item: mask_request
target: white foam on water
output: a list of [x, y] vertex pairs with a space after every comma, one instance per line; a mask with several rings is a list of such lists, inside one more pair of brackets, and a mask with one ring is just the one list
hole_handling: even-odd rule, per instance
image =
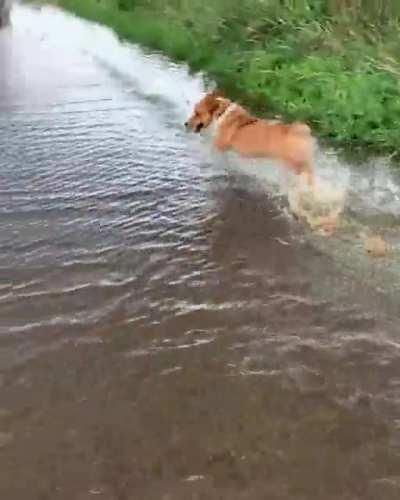
[[344, 209], [345, 201], [345, 191], [324, 180], [318, 179], [312, 189], [303, 178], [298, 178], [291, 182], [288, 192], [288, 199], [289, 205], [293, 213], [307, 221], [312, 228], [328, 231], [335, 230], [338, 223], [340, 215]]

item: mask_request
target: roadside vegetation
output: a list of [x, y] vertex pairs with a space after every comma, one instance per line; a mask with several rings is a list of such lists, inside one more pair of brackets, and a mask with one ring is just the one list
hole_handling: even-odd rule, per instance
[[261, 115], [267, 113], [278, 113], [289, 119], [300, 119], [310, 122], [321, 136], [337, 144], [358, 146], [396, 154], [400, 149], [400, 0], [126, 0], [53, 0], [57, 4], [82, 16], [110, 26], [123, 38], [163, 52], [175, 60], [186, 61], [193, 70], [202, 70], [233, 98], [238, 99]]

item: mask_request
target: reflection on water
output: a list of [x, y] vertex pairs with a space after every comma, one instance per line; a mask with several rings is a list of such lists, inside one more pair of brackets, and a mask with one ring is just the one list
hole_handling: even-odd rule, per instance
[[[50, 8], [15, 7], [12, 29], [0, 32], [0, 131], [3, 147], [0, 164], [0, 494], [8, 500], [33, 499], [195, 499], [386, 500], [400, 498], [399, 400], [400, 396], [397, 259], [375, 262], [363, 254], [361, 243], [350, 230], [332, 239], [320, 239], [287, 215], [277, 168], [248, 165], [215, 155], [201, 138], [186, 134], [181, 124], [203, 88], [200, 79], [159, 57], [122, 44], [109, 32]], [[342, 164], [335, 155], [323, 154], [319, 159], [320, 177], [346, 187], [348, 195], [344, 217], [359, 231], [377, 224], [396, 242], [400, 188], [390, 173], [381, 169], [380, 176]]]

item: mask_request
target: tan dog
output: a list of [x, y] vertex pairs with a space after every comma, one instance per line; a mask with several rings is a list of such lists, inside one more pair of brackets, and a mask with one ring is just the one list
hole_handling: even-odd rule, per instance
[[244, 108], [224, 97], [217, 90], [208, 94], [195, 106], [194, 113], [184, 125], [196, 132], [206, 129], [211, 130], [214, 140], [215, 147], [221, 151], [232, 149], [244, 157], [267, 157], [277, 159], [290, 168], [296, 174], [306, 174], [309, 185], [314, 185], [314, 171], [313, 162], [315, 142], [311, 134], [310, 128], [306, 124], [298, 123], [286, 124], [259, 119], [249, 114]]

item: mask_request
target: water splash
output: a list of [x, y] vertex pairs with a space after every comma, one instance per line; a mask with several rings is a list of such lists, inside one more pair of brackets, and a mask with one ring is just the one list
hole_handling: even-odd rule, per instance
[[[187, 136], [193, 149], [199, 148], [202, 157], [216, 168], [232, 173], [236, 170], [252, 177], [257, 185], [270, 195], [285, 196], [293, 213], [304, 219], [313, 227], [319, 227], [321, 220], [336, 221], [353, 219], [365, 227], [375, 229], [385, 226], [392, 229], [397, 226], [400, 214], [400, 182], [390, 167], [390, 161], [384, 158], [370, 160], [359, 168], [342, 160], [335, 151], [324, 149], [318, 151], [316, 160], [318, 180], [316, 190], [312, 193], [297, 179], [292, 179], [272, 162], [242, 161], [237, 158], [222, 158], [213, 152], [209, 142], [198, 136]], [[44, 7], [39, 14], [43, 20], [35, 29], [35, 36], [45, 41], [49, 39], [61, 54], [63, 50], [74, 51], [82, 56], [82, 47], [85, 47], [85, 56], [94, 61], [107, 73], [120, 82], [124, 92], [139, 95], [148, 101], [154, 102], [158, 117], [177, 129], [177, 133], [184, 135], [183, 124], [193, 107], [206, 90], [202, 73], [192, 75], [186, 65], [176, 64], [159, 54], [150, 54], [129, 43], [122, 43], [112, 31], [104, 27], [71, 16], [53, 7]], [[32, 34], [30, 11], [15, 6], [14, 14], [16, 30]], [[75, 38], [71, 39], [64, 26], [66, 15], [74, 31]], [[96, 43], [91, 43], [95, 37]]]
[[291, 211], [296, 215], [307, 222], [311, 228], [321, 230], [327, 234], [331, 234], [337, 227], [339, 223], [339, 218], [344, 209], [346, 197], [346, 189], [320, 178], [317, 178], [315, 186], [311, 189], [303, 177], [297, 176], [292, 178], [288, 188], [288, 201]]

